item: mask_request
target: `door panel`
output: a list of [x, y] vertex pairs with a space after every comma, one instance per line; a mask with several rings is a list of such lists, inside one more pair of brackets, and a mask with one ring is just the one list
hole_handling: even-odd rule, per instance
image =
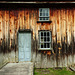
[[31, 33], [19, 33], [19, 39], [18, 37], [19, 41], [19, 61], [31, 61]]
[[[26, 40], [27, 38], [26, 43], [25, 49], [26, 47], [25, 54], [25, 61], [30, 61], [31, 59], [31, 34], [29, 33], [28, 35], [26, 32]], [[28, 40], [28, 41], [27, 42], [27, 40]]]

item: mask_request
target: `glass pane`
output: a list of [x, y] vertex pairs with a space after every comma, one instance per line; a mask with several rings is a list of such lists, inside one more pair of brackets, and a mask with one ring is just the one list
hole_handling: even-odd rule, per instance
[[41, 48], [43, 48], [43, 44], [41, 44]]
[[48, 13], [49, 12], [47, 8], [46, 12]]
[[46, 48], [46, 43], [44, 43], [44, 48]]
[[45, 20], [45, 18], [42, 19]]
[[45, 13], [45, 9], [43, 9], [43, 13]]
[[43, 36], [43, 32], [41, 32], [41, 36]]
[[45, 13], [43, 13], [43, 16], [45, 16]]
[[50, 44], [48, 42], [47, 44], [47, 48], [50, 48]]
[[45, 41], [44, 40], [42, 36], [41, 37], [41, 42]]
[[46, 32], [44, 32], [44, 36], [46, 36]]
[[42, 12], [42, 9], [40, 9], [40, 12]]
[[46, 20], [49, 20], [49, 18], [46, 18]]
[[39, 46], [41, 49], [41, 44], [39, 42]]
[[47, 16], [49, 16], [47, 12], [46, 15]]
[[50, 40], [50, 38], [48, 36], [47, 39], [48, 43]]
[[46, 37], [44, 37], [44, 42], [46, 42]]
[[45, 20], [50, 20], [47, 18], [45, 18]]
[[39, 19], [42, 20], [42, 18]]
[[40, 13], [40, 16], [42, 16], [42, 13]]
[[47, 36], [49, 36], [49, 32], [47, 32]]

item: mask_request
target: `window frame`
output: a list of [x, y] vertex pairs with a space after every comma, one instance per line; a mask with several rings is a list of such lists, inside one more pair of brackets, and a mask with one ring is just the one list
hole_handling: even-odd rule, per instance
[[[42, 30], [38, 32], [39, 36], [39, 37], [38, 43], [39, 42], [38, 45], [39, 43], [38, 47], [39, 45], [39, 50], [52, 50], [52, 32], [48, 30]], [[45, 43], [44, 41], [42, 42], [40, 41], [41, 39], [41, 32], [44, 32], [42, 33], [46, 32], [46, 36], [42, 36], [44, 37], [48, 37], [47, 35], [47, 31], [48, 32], [51, 34], [49, 35], [50, 41], [49, 40], [48, 43], [47, 42], [47, 40]], [[45, 49], [44, 46], [42, 49], [40, 44], [42, 44], [40, 43], [49, 44], [47, 43], [51, 44], [50, 45], [48, 49], [47, 47], [49, 46], [47, 45]], [[44, 39], [43, 38], [43, 40], [44, 40]]]
[[[39, 21], [50, 21], [50, 10], [49, 8], [39, 8]], [[40, 9], [48, 9], [48, 16], [40, 16]], [[49, 18], [48, 20], [40, 20], [40, 18]], [[45, 12], [45, 14], [46, 14], [46, 13]]]

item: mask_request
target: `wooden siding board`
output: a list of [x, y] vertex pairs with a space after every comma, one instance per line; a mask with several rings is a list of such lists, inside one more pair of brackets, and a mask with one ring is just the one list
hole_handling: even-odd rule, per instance
[[4, 19], [5, 21], [4, 16], [4, 11], [2, 11], [2, 27], [3, 25], [2, 29], [3, 31], [2, 32], [3, 36], [2, 45], [2, 50], [5, 54], [4, 46], [5, 48], [5, 30]]
[[2, 52], [2, 38], [3, 40], [2, 34], [3, 36], [2, 31], [2, 27], [3, 29], [2, 24], [2, 12], [0, 10], [0, 52]]
[[6, 31], [7, 29], [6, 33], [7, 39], [6, 37], [7, 45], [6, 43], [7, 50], [8, 52], [8, 37], [9, 33], [8, 35], [9, 28], [8, 30], [9, 26], [9, 11], [6, 11]]

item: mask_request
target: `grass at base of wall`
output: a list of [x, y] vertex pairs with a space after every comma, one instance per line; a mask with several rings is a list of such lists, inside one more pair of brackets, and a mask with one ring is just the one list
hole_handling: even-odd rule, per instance
[[75, 72], [70, 71], [65, 68], [59, 69], [55, 69], [51, 68], [47, 69], [36, 69], [35, 67], [34, 71], [34, 75], [75, 75]]

